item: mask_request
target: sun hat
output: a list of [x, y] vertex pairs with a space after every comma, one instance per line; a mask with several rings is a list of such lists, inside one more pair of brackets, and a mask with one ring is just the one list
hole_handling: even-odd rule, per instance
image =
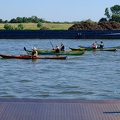
[[36, 50], [36, 48], [34, 47], [32, 47], [32, 50]]

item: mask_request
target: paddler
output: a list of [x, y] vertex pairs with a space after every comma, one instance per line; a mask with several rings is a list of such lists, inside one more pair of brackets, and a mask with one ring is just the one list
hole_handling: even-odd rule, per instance
[[38, 57], [38, 53], [35, 47], [33, 47], [32, 50], [33, 50], [31, 54], [33, 58], [34, 57]]
[[100, 46], [100, 48], [103, 48], [104, 46], [103, 41], [101, 41]]
[[60, 51], [60, 49], [58, 45], [54, 48], [54, 49], [56, 53], [59, 53]]
[[63, 51], [64, 51], [65, 48], [63, 43], [61, 41], [61, 46], [60, 50]]
[[92, 46], [93, 49], [97, 49], [97, 44], [95, 43], [93, 43]]

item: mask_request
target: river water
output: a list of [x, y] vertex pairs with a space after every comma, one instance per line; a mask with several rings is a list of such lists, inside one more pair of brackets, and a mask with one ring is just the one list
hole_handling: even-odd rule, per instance
[[[94, 100], [113, 100], [120, 99], [120, 50], [114, 52], [102, 51], [97, 51], [95, 52], [91, 51], [85, 52], [85, 54], [81, 56], [68, 56], [66, 60], [48, 60], [43, 59], [35, 60], [7, 59], [0, 59], [0, 98], [22, 98], [45, 99], [71, 99]], [[50, 40], [30, 39], [32, 40], [24, 39], [23, 40], [17, 39], [13, 40], [11, 39], [5, 40], [7, 39], [0, 39], [0, 54], [10, 54], [14, 55], [23, 54], [27, 54], [23, 48], [31, 49], [33, 46], [37, 48], [44, 49], [52, 49], [52, 46], [60, 45], [61, 41], [65, 44], [67, 50], [70, 47], [77, 47], [80, 45], [90, 46], [95, 40], [64, 40], [66, 39], [60, 40]], [[106, 47], [107, 46], [116, 46], [120, 45], [120, 40], [103, 40]], [[98, 43], [102, 40], [98, 40], [97, 39]]]

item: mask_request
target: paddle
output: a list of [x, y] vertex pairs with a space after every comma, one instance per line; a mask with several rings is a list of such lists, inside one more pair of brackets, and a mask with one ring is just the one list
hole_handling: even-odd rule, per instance
[[24, 46], [24, 50], [27, 51], [25, 47]]
[[24, 46], [24, 50], [28, 53], [27, 54], [31, 56], [30, 54]]
[[54, 51], [54, 47], [51, 41], [50, 42], [50, 43]]

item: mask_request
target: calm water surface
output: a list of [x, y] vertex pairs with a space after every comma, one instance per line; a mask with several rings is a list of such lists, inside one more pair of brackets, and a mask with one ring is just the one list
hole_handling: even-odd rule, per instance
[[[85, 54], [81, 56], [68, 56], [66, 60], [46, 60], [42, 59], [32, 61], [32, 60], [7, 59], [0, 59], [0, 98], [24, 98], [47, 99], [74, 99], [97, 100], [103, 100], [116, 99], [120, 99], [120, 50], [114, 52], [102, 51], [92, 52], [94, 51], [85, 52]], [[52, 49], [50, 42], [51, 41], [53, 45], [60, 45], [60, 41], [64, 42], [67, 50], [70, 47], [78, 47], [78, 45], [83, 45], [88, 46], [92, 44], [95, 40], [48, 40], [50, 39], [44, 40], [35, 39], [29, 40], [7, 40], [3, 39], [5, 40], [0, 40], [0, 54], [11, 54], [15, 55], [20, 54], [25, 54], [27, 53], [23, 50], [23, 46], [30, 50], [34, 46], [41, 49]], [[120, 40], [104, 40], [105, 46], [116, 46], [120, 45]], [[99, 42], [101, 40], [96, 40]]]

